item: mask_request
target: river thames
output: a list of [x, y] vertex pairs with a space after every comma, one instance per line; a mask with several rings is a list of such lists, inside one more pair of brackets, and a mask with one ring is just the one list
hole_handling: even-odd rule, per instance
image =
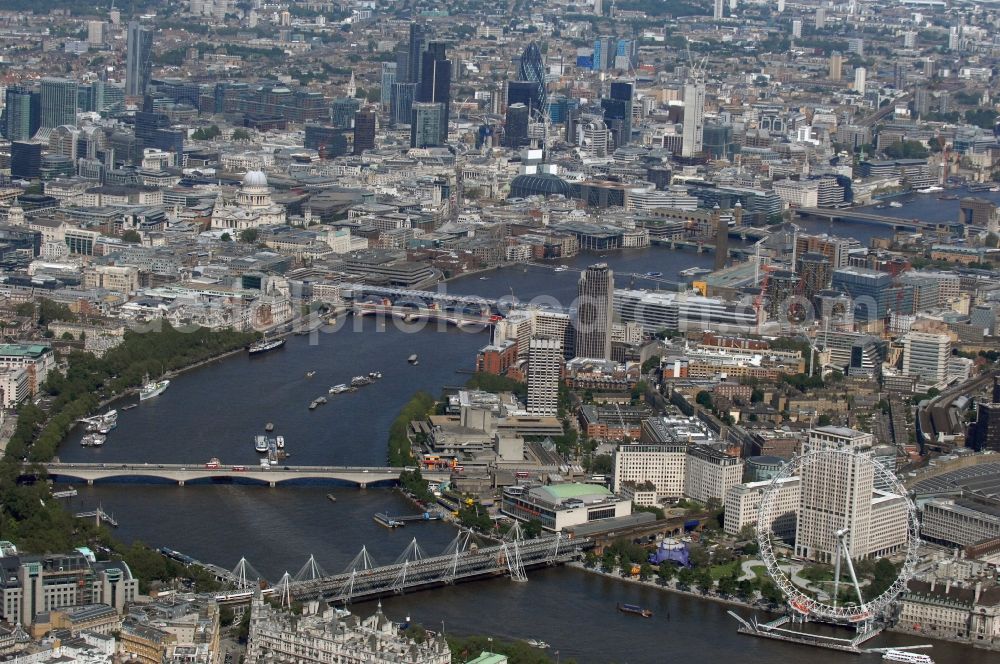
[[[131, 462], [202, 464], [216, 456], [226, 464], [257, 463], [251, 440], [270, 421], [286, 439], [293, 464], [384, 464], [388, 427], [403, 404], [419, 389], [437, 396], [446, 387], [463, 385], [474, 365], [475, 351], [489, 341], [489, 335], [428, 326], [414, 330], [392, 321], [348, 320], [343, 328], [311, 338], [291, 336], [283, 349], [252, 359], [242, 353], [177, 376], [163, 395], [120, 414], [118, 426], [101, 449], [80, 448], [78, 432], [59, 449], [62, 461], [118, 463]], [[534, 638], [548, 641], [563, 661], [633, 663], [711, 657], [754, 664], [808, 658], [817, 664], [851, 661], [853, 656], [738, 635], [725, 605], [602, 577], [571, 568], [532, 571], [525, 585], [499, 579], [384, 599], [384, 608], [395, 620], [410, 616], [428, 627], [458, 634], [489, 634], [499, 638]], [[123, 541], [170, 547], [204, 561], [232, 568], [242, 555], [272, 582], [286, 570], [295, 574], [311, 553], [328, 572], [341, 572], [364, 545], [377, 563], [392, 563], [414, 536], [429, 555], [441, 552], [456, 533], [452, 527], [435, 521], [387, 531], [372, 520], [374, 512], [407, 513], [413, 509], [394, 491], [318, 485], [267, 487], [219, 483], [184, 486], [123, 482], [78, 487], [79, 495], [67, 502], [74, 511], [101, 505], [121, 523], [115, 534]], [[449, 292], [495, 297], [513, 294], [523, 302], [544, 294], [568, 305], [575, 295], [577, 272], [520, 265], [447, 283]], [[600, 256], [582, 255], [564, 262], [575, 269], [603, 259], [619, 272], [662, 272], [667, 279], [688, 266], [711, 266], [712, 256], [653, 248]], [[986, 664], [997, 654], [938, 642], [932, 653], [938, 663]], [[329, 403], [311, 412], [307, 404], [335, 384], [378, 370], [384, 377], [352, 394], [329, 395]], [[615, 611], [617, 602], [641, 603], [656, 612], [646, 621]], [[903, 636], [885, 635], [875, 645], [914, 642]], [[362, 614], [375, 610], [372, 602], [354, 607]], [[415, 352], [421, 360], [416, 367], [405, 362]], [[879, 661], [876, 655], [865, 655], [852, 661]]]

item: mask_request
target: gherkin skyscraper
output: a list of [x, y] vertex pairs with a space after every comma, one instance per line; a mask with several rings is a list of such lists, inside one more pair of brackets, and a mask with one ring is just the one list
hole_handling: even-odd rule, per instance
[[546, 100], [545, 71], [543, 57], [537, 43], [531, 42], [521, 55], [518, 72], [519, 80], [532, 83], [530, 107], [539, 112], [544, 112]]

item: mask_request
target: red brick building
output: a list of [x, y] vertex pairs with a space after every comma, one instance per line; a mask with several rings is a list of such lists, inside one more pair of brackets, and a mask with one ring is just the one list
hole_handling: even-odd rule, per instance
[[495, 344], [491, 344], [482, 348], [477, 354], [476, 371], [496, 375], [506, 375], [509, 369], [517, 364], [518, 348], [516, 341], [510, 340], [505, 340]]

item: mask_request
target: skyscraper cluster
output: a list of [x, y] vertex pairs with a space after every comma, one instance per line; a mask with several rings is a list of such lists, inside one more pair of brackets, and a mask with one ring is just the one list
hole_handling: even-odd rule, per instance
[[447, 55], [447, 46], [445, 42], [432, 40], [424, 23], [414, 22], [409, 25], [409, 39], [396, 48], [396, 63], [383, 63], [381, 80], [381, 103], [388, 108], [390, 122], [394, 125], [410, 125], [410, 147], [427, 147], [442, 146], [447, 142], [450, 113], [452, 64]]
[[[441, 146], [447, 143], [450, 100], [450, 91], [452, 68], [451, 62], [447, 58], [447, 45], [440, 41], [428, 42], [425, 50], [421, 54], [421, 62], [419, 80], [417, 84], [415, 101], [422, 105], [424, 114], [419, 133], [417, 129], [417, 104], [414, 105], [414, 121], [411, 128], [411, 147]], [[437, 106], [437, 131], [435, 132], [429, 117], [434, 113], [428, 113], [430, 104]]]

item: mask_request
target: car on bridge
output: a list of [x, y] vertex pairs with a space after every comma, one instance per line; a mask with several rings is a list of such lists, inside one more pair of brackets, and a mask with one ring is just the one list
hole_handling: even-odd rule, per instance
[[235, 465], [237, 466], [232, 466], [231, 469], [232, 471], [241, 472], [246, 471], [246, 467], [241, 465]]

